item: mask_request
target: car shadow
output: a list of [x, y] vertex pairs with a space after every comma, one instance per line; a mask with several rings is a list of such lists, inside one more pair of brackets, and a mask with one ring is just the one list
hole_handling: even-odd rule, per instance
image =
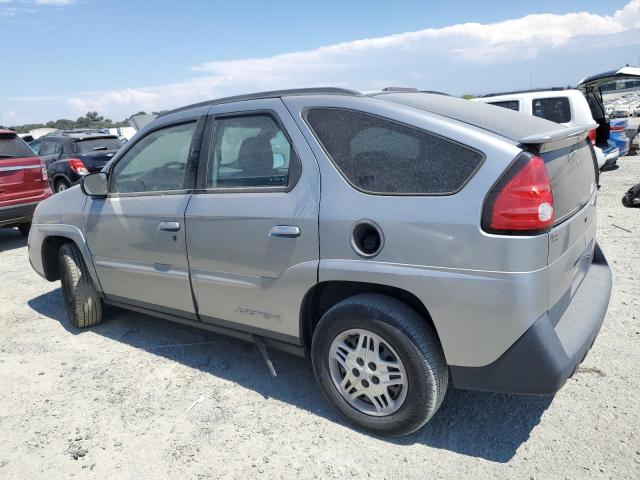
[[[273, 398], [291, 404], [342, 425], [349, 425], [324, 399], [316, 382], [309, 362], [281, 352], [270, 352], [278, 374], [276, 378], [271, 377], [255, 345], [231, 338], [145, 315], [109, 307], [104, 322], [90, 329], [90, 331], [137, 349], [141, 349], [217, 377], [234, 382], [258, 393], [267, 398]], [[521, 396], [467, 391], [450, 388], [440, 409], [427, 426], [407, 437], [380, 439], [398, 445], [418, 444], [502, 463], [508, 462], [529, 436], [552, 401], [552, 397]], [[27, 301], [29, 306], [39, 314], [59, 322], [69, 332], [76, 335], [86, 331], [71, 326], [66, 315], [60, 288]]]
[[27, 238], [19, 232], [18, 228], [0, 228], [0, 252], [12, 250], [24, 247], [27, 245]]

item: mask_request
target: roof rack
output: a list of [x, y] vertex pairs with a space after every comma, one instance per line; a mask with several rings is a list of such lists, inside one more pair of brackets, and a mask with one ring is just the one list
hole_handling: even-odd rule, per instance
[[479, 95], [478, 98], [482, 98], [496, 96], [509, 95], [523, 93], [532, 93], [546, 91], [562, 91], [570, 89], [575, 89], [575, 87], [569, 86], [564, 87], [557, 87], [543, 88], [529, 89], [510, 91], [504, 92], [488, 93], [490, 94]]
[[194, 108], [234, 102], [248, 100], [272, 98], [277, 98], [285, 96], [306, 95], [336, 95], [361, 96], [360, 92], [354, 90], [332, 87], [317, 87], [315, 88], [285, 89], [233, 96], [220, 98], [193, 104], [178, 108], [164, 113], [158, 116], [160, 117]]
[[57, 130], [43, 135], [44, 137], [49, 136], [71, 136], [94, 135], [113, 135], [108, 132], [108, 129], [96, 129], [87, 128], [83, 129], [75, 129]]

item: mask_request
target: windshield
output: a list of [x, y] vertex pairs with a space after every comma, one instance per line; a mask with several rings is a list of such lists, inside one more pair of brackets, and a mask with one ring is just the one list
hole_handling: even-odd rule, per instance
[[0, 133], [0, 160], [8, 158], [26, 158], [35, 156], [34, 152], [29, 148], [25, 142], [14, 133]]
[[106, 150], [116, 150], [120, 148], [122, 144], [117, 137], [106, 137], [102, 138], [95, 138], [83, 140], [79, 140], [75, 142], [75, 152], [79, 154], [86, 154], [95, 153]]

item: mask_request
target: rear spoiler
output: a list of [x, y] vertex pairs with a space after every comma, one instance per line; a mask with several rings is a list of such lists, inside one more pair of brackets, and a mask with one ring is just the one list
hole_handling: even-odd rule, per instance
[[592, 124], [572, 127], [564, 127], [554, 130], [521, 138], [518, 142], [524, 146], [532, 146], [540, 153], [551, 151], [573, 145], [583, 140], [587, 137], [589, 131], [598, 127], [596, 123]]

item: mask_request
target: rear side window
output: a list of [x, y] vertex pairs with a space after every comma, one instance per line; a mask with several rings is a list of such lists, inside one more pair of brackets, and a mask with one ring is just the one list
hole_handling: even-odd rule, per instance
[[483, 159], [483, 154], [469, 148], [431, 133], [370, 114], [343, 109], [317, 108], [306, 111], [306, 121], [342, 175], [355, 187], [369, 193], [394, 194], [451, 194], [459, 190], [473, 174]]
[[492, 105], [516, 111], [519, 111], [519, 101], [517, 100], [511, 100], [507, 101], [487, 102], [491, 105]]
[[534, 116], [558, 123], [566, 123], [571, 121], [571, 111], [569, 99], [566, 97], [555, 97], [553, 98], [544, 98], [532, 100], [532, 112]]
[[120, 148], [122, 144], [118, 138], [114, 137], [108, 137], [106, 138], [99, 138], [80, 140], [75, 142], [74, 145], [75, 152], [79, 154], [84, 154], [95, 153], [107, 150], [116, 150]]
[[12, 158], [26, 158], [35, 156], [34, 153], [22, 139], [13, 133], [0, 133], [0, 160]]
[[40, 147], [39, 154], [41, 156], [57, 155], [61, 153], [61, 146], [59, 142], [51, 140], [45, 140]]

